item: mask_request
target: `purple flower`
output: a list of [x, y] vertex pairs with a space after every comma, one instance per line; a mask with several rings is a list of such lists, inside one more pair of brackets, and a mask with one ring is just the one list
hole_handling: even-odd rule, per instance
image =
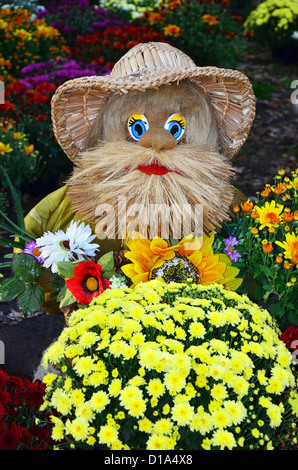
[[235, 248], [239, 243], [239, 242], [236, 237], [232, 236], [231, 236], [226, 239], [224, 239], [224, 240], [226, 244], [225, 250], [226, 254], [230, 257], [231, 261], [236, 262], [242, 257], [240, 254]]
[[26, 243], [23, 252], [29, 254], [33, 256], [37, 259], [40, 264], [43, 264], [44, 260], [40, 255], [41, 254], [38, 246], [36, 242], [35, 241], [31, 241], [31, 242]]

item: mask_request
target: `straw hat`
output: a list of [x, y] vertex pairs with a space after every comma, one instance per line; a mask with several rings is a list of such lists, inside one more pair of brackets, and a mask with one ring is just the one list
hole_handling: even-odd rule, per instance
[[126, 93], [131, 90], [140, 91], [188, 79], [198, 83], [209, 97], [214, 110], [222, 140], [228, 158], [233, 158], [244, 143], [248, 135], [255, 116], [255, 97], [249, 79], [241, 72], [212, 66], [198, 67], [186, 54], [166, 43], [153, 42], [139, 44], [128, 51], [115, 65], [110, 75], [82, 77], [67, 81], [58, 88], [52, 99], [52, 120], [54, 132], [57, 140], [68, 157], [72, 160], [81, 152], [86, 149], [86, 142], [94, 121], [110, 93]]

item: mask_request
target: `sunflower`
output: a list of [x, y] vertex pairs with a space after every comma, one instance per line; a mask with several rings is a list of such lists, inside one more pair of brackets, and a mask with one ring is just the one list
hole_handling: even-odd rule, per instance
[[264, 206], [260, 207], [256, 206], [255, 209], [258, 213], [259, 216], [257, 220], [260, 222], [260, 229], [263, 229], [265, 227], [273, 227], [278, 225], [282, 220], [281, 213], [283, 209], [283, 205], [275, 205], [275, 201], [273, 199], [270, 203], [267, 201]]
[[153, 240], [138, 238], [126, 241], [129, 251], [125, 253], [126, 258], [132, 262], [123, 266], [122, 271], [127, 277], [131, 279], [133, 286], [143, 282], [158, 278], [167, 283], [174, 282], [184, 282], [191, 277], [193, 282], [205, 285], [216, 283], [223, 284], [227, 289], [236, 290], [240, 285], [243, 279], [235, 277], [239, 274], [239, 269], [231, 266], [231, 261], [226, 254], [214, 254], [212, 246], [214, 241], [214, 233], [199, 238], [190, 236], [183, 238], [180, 242], [175, 245], [169, 245], [166, 241], [156, 236]]
[[286, 235], [286, 239], [284, 242], [276, 241], [275, 243], [281, 247], [285, 250], [284, 253], [285, 258], [291, 259], [294, 263], [296, 263], [298, 258], [298, 236], [296, 235], [292, 232], [293, 233], [287, 233]]

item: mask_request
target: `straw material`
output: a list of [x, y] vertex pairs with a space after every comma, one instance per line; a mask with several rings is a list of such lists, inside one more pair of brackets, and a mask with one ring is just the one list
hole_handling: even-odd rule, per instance
[[145, 91], [150, 88], [158, 89], [163, 85], [188, 79], [192, 80], [198, 83], [209, 97], [218, 125], [224, 152], [227, 158], [231, 159], [236, 155], [247, 138], [255, 115], [255, 98], [250, 81], [244, 74], [238, 71], [214, 67], [197, 67], [193, 61], [184, 53], [166, 43], [145, 43], [139, 44], [128, 51], [115, 65], [110, 75], [104, 76], [94, 76], [77, 78], [66, 82], [58, 88], [52, 99], [52, 119], [54, 131], [57, 141], [70, 159], [74, 160], [78, 154], [86, 149], [86, 143], [94, 121], [110, 93], [126, 93], [131, 90], [140, 91]]

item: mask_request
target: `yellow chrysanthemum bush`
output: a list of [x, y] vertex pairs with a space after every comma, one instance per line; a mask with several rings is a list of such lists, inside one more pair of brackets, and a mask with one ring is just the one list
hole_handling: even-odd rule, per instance
[[291, 35], [297, 30], [298, 24], [298, 6], [296, 0], [265, 0], [258, 5], [249, 15], [244, 24], [245, 31], [251, 30], [255, 32], [255, 36], [262, 44], [265, 42], [272, 46], [277, 46], [287, 44], [291, 41]]
[[229, 449], [294, 449], [297, 441], [298, 396], [291, 355], [279, 337], [279, 332], [268, 312], [251, 302], [247, 297], [227, 290], [218, 284], [204, 286], [190, 282], [165, 284], [156, 279], [130, 288], [109, 289], [94, 299], [88, 307], [73, 312], [59, 339], [48, 348], [44, 357], [44, 366], [52, 365], [61, 371], [59, 375], [50, 372], [45, 376], [46, 390], [42, 410], [49, 412], [49, 420], [52, 424], [52, 436], [58, 449], [164, 450]]

